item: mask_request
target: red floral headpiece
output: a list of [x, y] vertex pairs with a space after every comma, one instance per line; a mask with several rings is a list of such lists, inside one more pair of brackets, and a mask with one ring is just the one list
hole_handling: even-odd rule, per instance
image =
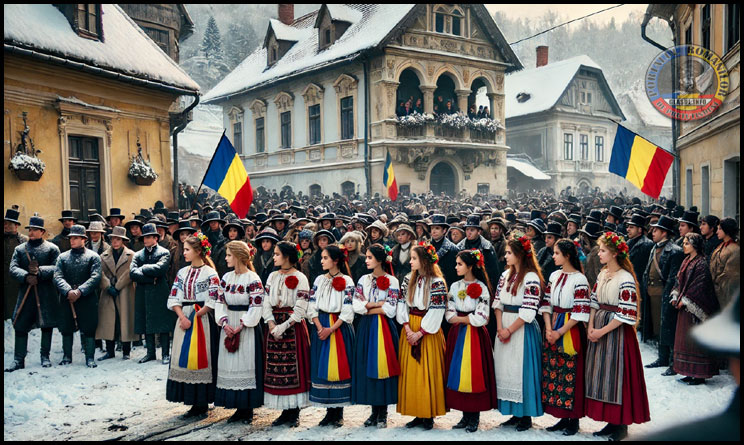
[[629, 249], [623, 237], [612, 232], [607, 231], [609, 232], [605, 232], [603, 238], [606, 244], [614, 246], [619, 258], [623, 258], [628, 257]]
[[532, 247], [530, 239], [529, 240], [526, 236], [522, 236], [518, 238], [518, 240], [522, 246], [523, 249], [528, 256], [531, 256], [531, 251]]
[[200, 231], [195, 234], [195, 235], [199, 241], [202, 248], [205, 253], [206, 256], [211, 256], [211, 249], [212, 247], [209, 241], [207, 236], [205, 235]]
[[297, 257], [298, 261], [302, 258], [304, 254], [300, 244], [296, 244], [295, 247], [297, 251]]
[[419, 241], [418, 245], [424, 248], [429, 258], [430, 263], [435, 264], [437, 263], [439, 258], [438, 259], [437, 251], [435, 247], [429, 243], [423, 241]]
[[470, 254], [475, 258], [477, 262], [477, 266], [480, 268], [484, 268], [484, 259], [483, 255], [481, 251], [477, 249], [473, 249]]

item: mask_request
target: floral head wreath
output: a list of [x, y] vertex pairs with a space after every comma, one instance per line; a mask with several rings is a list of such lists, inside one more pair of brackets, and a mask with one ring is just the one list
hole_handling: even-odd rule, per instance
[[527, 255], [527, 256], [531, 256], [532, 252], [532, 245], [530, 239], [525, 236], [520, 236], [520, 237], [516, 239], [520, 242], [524, 251]]
[[439, 258], [438, 257], [436, 248], [432, 245], [428, 243], [421, 241], [417, 244], [424, 248], [429, 258], [430, 263], [435, 264], [437, 263]]
[[623, 237], [616, 234], [612, 232], [604, 232], [603, 238], [607, 245], [612, 245], [616, 249], [619, 258], [624, 258], [628, 256], [629, 249]]
[[195, 235], [199, 241], [206, 256], [211, 256], [211, 251], [212, 247], [209, 241], [207, 236], [205, 235], [200, 231], [195, 234]]
[[304, 253], [299, 243], [295, 245], [295, 247], [297, 251], [297, 257], [298, 261], [301, 260], [304, 254]]
[[471, 255], [475, 258], [477, 262], [477, 266], [480, 268], [484, 268], [484, 259], [483, 255], [481, 251], [477, 249], [475, 249], [471, 251]]

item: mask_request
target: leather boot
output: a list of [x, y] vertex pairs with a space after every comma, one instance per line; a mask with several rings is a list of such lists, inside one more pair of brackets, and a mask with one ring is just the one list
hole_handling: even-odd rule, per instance
[[532, 426], [532, 421], [531, 416], [525, 416], [520, 419], [518, 424], [517, 425], [516, 430], [520, 432], [525, 431], [531, 428]]
[[25, 365], [25, 358], [27, 354], [28, 333], [22, 333], [16, 330], [15, 335], [14, 361], [11, 367], [5, 369], [5, 372], [12, 372], [19, 369], [24, 369]]
[[423, 421], [422, 425], [424, 429], [425, 430], [429, 430], [433, 429], [434, 423], [434, 419], [432, 418], [424, 418]]
[[615, 425], [608, 423], [604, 428], [599, 431], [593, 433], [593, 435], [599, 437], [604, 436], [608, 436], [614, 433], [616, 429], [617, 425]]
[[344, 422], [343, 417], [343, 407], [338, 407], [340, 408], [335, 408], [335, 413], [333, 418], [329, 425], [335, 427], [333, 428], [338, 428], [342, 426]]
[[546, 428], [546, 430], [551, 432], [564, 430], [568, 425], [569, 421], [569, 419], [568, 418], [564, 418], [559, 421], [559, 422], [552, 426]]
[[169, 345], [170, 341], [169, 333], [161, 333], [160, 336], [161, 353], [162, 359], [162, 364], [166, 364], [166, 365], [170, 363], [170, 349]]
[[146, 337], [146, 351], [147, 349], [146, 355], [137, 362], [141, 364], [148, 362], [156, 359], [155, 352], [155, 334], [148, 334], [144, 337]]
[[121, 359], [126, 360], [130, 359], [130, 355], [132, 346], [131, 342], [123, 342], [122, 347], [123, 357]]
[[62, 344], [63, 342], [63, 358], [59, 365], [67, 365], [72, 363], [72, 357], [73, 335], [71, 334], [69, 335], [63, 335]]
[[41, 356], [49, 358], [51, 349], [52, 336], [53, 332], [53, 328], [44, 328], [42, 330], [40, 350]]
[[368, 419], [364, 422], [364, 426], [367, 427], [376, 425], [378, 422], [379, 410], [377, 406], [372, 406], [372, 412]]
[[318, 425], [321, 426], [326, 426], [330, 424], [333, 419], [335, 415], [335, 412], [333, 408], [327, 408], [327, 412], [324, 418], [320, 421]]
[[461, 420], [456, 424], [451, 428], [453, 429], [463, 429], [467, 427], [470, 422], [470, 413], [464, 411]]
[[272, 422], [272, 426], [280, 426], [284, 424], [288, 421], [289, 410], [283, 410], [280, 416]]
[[287, 410], [288, 414], [287, 415], [287, 419], [286, 423], [290, 428], [294, 428], [299, 426], [299, 418], [300, 410], [299, 408], [295, 408], [293, 409]]
[[471, 413], [470, 420], [466, 428], [466, 431], [470, 433], [477, 431], [479, 424], [479, 417], [480, 413], [478, 412]]
[[620, 441], [626, 438], [628, 434], [628, 426], [626, 425], [617, 425], [613, 433], [609, 435], [609, 441]]
[[566, 428], [564, 429], [563, 434], [565, 436], [570, 436], [574, 435], [578, 432], [579, 428], [579, 419], [568, 419], [568, 424]]
[[95, 362], [95, 358], [94, 356], [96, 347], [95, 342], [95, 338], [87, 336], [86, 335], [84, 344], [85, 352], [86, 366], [90, 368], [95, 368], [98, 366]]
[[378, 412], [378, 418], [377, 427], [380, 428], [387, 428], [388, 408], [388, 406], [384, 405], [386, 406], [381, 406]]
[[97, 359], [99, 361], [110, 359], [115, 357], [115, 350], [114, 341], [112, 341], [106, 340], [106, 351], [105, 355], [102, 356]]
[[16, 358], [10, 367], [5, 369], [4, 372], [13, 372], [20, 369], [24, 369], [25, 365], [24, 366], [24, 361], [25, 360], [21, 359], [20, 360]]

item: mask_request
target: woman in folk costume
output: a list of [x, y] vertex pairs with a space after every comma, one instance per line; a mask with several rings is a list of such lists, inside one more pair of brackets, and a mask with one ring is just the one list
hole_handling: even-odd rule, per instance
[[228, 423], [239, 421], [249, 425], [253, 419], [253, 409], [262, 405], [264, 397], [263, 384], [263, 333], [259, 323], [262, 315], [262, 304], [265, 297], [265, 292], [259, 276], [255, 273], [252, 262], [256, 249], [242, 241], [230, 241], [225, 246], [225, 257], [226, 266], [233, 269], [222, 277], [219, 285], [217, 302], [215, 304], [215, 320], [222, 329], [219, 340], [218, 370], [216, 384], [215, 405], [227, 408], [237, 408], [236, 412], [228, 419]]
[[310, 386], [310, 353], [308, 329], [305, 319], [309, 301], [309, 285], [306, 276], [296, 269], [302, 251], [294, 244], [287, 242], [279, 242], [274, 248], [273, 262], [280, 268], [268, 276], [266, 287], [267, 298], [263, 302], [263, 317], [268, 329], [265, 337], [264, 392], [264, 405], [269, 408], [282, 410], [282, 414], [271, 425], [275, 426], [286, 424], [292, 427], [298, 427], [300, 409], [308, 405]]
[[352, 305], [355, 313], [361, 316], [356, 338], [352, 377], [352, 400], [354, 404], [372, 405], [372, 415], [364, 422], [364, 426], [373, 426], [386, 427], [388, 405], [398, 403], [398, 377], [400, 373], [398, 354], [399, 333], [394, 321], [400, 292], [398, 281], [392, 273], [385, 273], [383, 266], [392, 272], [390, 248], [379, 244], [372, 244], [366, 250], [366, 266], [373, 273], [362, 276], [357, 285]]
[[219, 337], [219, 330], [211, 314], [217, 298], [220, 280], [210, 258], [211, 246], [206, 236], [201, 232], [187, 238], [184, 244], [184, 258], [192, 264], [179, 271], [167, 302], [167, 308], [175, 312], [178, 317], [173, 334], [173, 347], [166, 389], [166, 400], [173, 402], [180, 402], [193, 406], [182, 418], [206, 417], [209, 404], [215, 401], [215, 383], [217, 371], [217, 344]]
[[607, 426], [593, 435], [598, 436], [610, 436], [610, 440], [621, 440], [627, 436], [627, 426], [632, 423], [643, 423], [651, 420], [641, 357], [635, 328], [640, 320], [640, 305], [637, 280], [628, 256], [628, 248], [622, 236], [606, 231], [599, 239], [599, 257], [603, 267], [591, 292], [591, 310], [587, 336], [589, 341], [587, 349], [585, 368], [585, 415], [595, 420], [608, 422]]
[[579, 419], [584, 416], [584, 365], [586, 349], [586, 324], [589, 320], [590, 302], [588, 282], [583, 273], [578, 244], [568, 239], [561, 239], [554, 244], [552, 257], [555, 265], [560, 268], [551, 274], [538, 314], [542, 314], [546, 329], [542, 360], [542, 401], [546, 413], [561, 419], [556, 425], [547, 428], [548, 431], [563, 431], [563, 435], [568, 436], [575, 435], [579, 428]]
[[464, 428], [469, 432], [474, 432], [478, 429], [480, 412], [497, 408], [496, 385], [492, 357], [492, 345], [486, 326], [489, 320], [491, 287], [489, 278], [486, 271], [483, 253], [478, 249], [462, 251], [457, 255], [455, 268], [458, 275], [464, 278], [454, 283], [448, 292], [448, 302], [445, 317], [452, 326], [449, 331], [446, 348], [446, 382], [445, 395], [447, 408], [463, 411], [463, 418], [452, 428], [457, 429]]
[[351, 405], [351, 365], [353, 357], [354, 334], [351, 326], [354, 316], [352, 305], [354, 290], [354, 283], [351, 277], [342, 272], [350, 273], [347, 261], [348, 253], [335, 245], [329, 245], [321, 253], [321, 264], [326, 273], [317, 277], [311, 289], [307, 318], [314, 324], [314, 329], [310, 328], [311, 357], [311, 378], [310, 401], [312, 405], [327, 407], [327, 414], [318, 425], [332, 425], [337, 428], [343, 425], [343, 406]]
[[399, 356], [401, 371], [398, 386], [398, 399], [397, 412], [404, 415], [413, 415], [415, 419], [407, 423], [405, 427], [412, 428], [421, 424], [427, 430], [432, 429], [434, 417], [446, 414], [444, 390], [445, 358], [445, 342], [441, 326], [446, 307], [447, 287], [437, 263], [438, 257], [435, 248], [429, 244], [422, 244], [411, 248], [411, 272], [404, 279], [401, 289], [401, 295], [397, 307], [397, 320], [404, 328], [405, 337], [401, 336], [399, 348]]
[[686, 256], [677, 275], [677, 282], [671, 295], [671, 303], [679, 309], [676, 328], [673, 367], [674, 371], [685, 376], [681, 381], [690, 385], [704, 384], [706, 379], [718, 374], [718, 363], [701, 349], [690, 337], [690, 330], [695, 326], [705, 321], [720, 309], [710, 272], [704, 253], [704, 239], [701, 234], [689, 233], [684, 236], [683, 247]]
[[531, 242], [527, 237], [516, 234], [509, 239], [505, 248], [505, 254], [507, 269], [501, 276], [496, 290], [493, 305], [497, 326], [497, 338], [495, 342], [493, 355], [498, 397], [498, 409], [502, 414], [514, 416], [502, 425], [516, 425], [517, 431], [524, 431], [532, 427], [532, 416], [541, 416], [543, 412], [541, 400], [541, 339], [539, 326], [536, 319], [543, 281]]

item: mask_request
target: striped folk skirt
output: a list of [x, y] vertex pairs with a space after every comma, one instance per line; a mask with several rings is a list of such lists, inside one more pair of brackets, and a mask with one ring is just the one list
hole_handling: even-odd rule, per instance
[[[568, 418], [577, 419], [584, 416], [585, 403], [584, 386], [584, 367], [586, 344], [586, 330], [583, 323], [579, 322], [567, 332], [552, 345], [545, 339], [543, 348], [542, 385], [542, 401], [546, 413], [558, 418]], [[561, 329], [572, 313], [568, 312], [554, 314], [553, 330]]]
[[380, 314], [361, 316], [355, 341], [352, 377], [352, 400], [354, 404], [377, 406], [385, 406], [398, 403], [398, 381], [400, 373], [400, 367], [398, 360], [399, 335], [392, 319]]
[[[650, 414], [642, 361], [636, 333], [632, 325], [624, 324], [601, 337], [598, 342], [588, 342], [585, 369], [585, 415], [595, 420], [616, 424], [629, 425], [635, 423], [643, 423], [650, 420]], [[601, 329], [613, 319], [615, 312], [601, 309], [594, 316], [594, 329]]]
[[[412, 356], [412, 348], [402, 330], [399, 342], [399, 360], [401, 368], [401, 375], [398, 382], [398, 402], [396, 411], [401, 414], [423, 418], [432, 418], [446, 414], [447, 410], [445, 402], [444, 387], [445, 361], [445, 343], [441, 328], [437, 333], [430, 335], [424, 335], [420, 341], [420, 362]], [[410, 313], [409, 318], [409, 327], [415, 332], [419, 330], [423, 316]]]
[[[281, 339], [277, 340], [268, 331], [264, 338], [264, 349], [266, 354], [264, 365], [264, 405], [269, 408], [282, 410], [306, 407], [309, 401], [310, 379], [310, 355], [309, 336], [306, 322], [303, 320], [287, 329]], [[293, 312], [292, 308], [273, 308], [273, 316], [277, 325], [286, 321]]]
[[[450, 327], [447, 339], [446, 349], [445, 380], [445, 396], [447, 409], [454, 409], [466, 412], [475, 412], [488, 411], [498, 407], [494, 367], [494, 363], [491, 355], [492, 347], [487, 326], [475, 327], [464, 324], [459, 324]], [[458, 313], [458, 316], [467, 316], [467, 314]]]
[[695, 378], [708, 378], [719, 374], [718, 366], [718, 362], [703, 351], [692, 339], [689, 334], [691, 329], [700, 323], [698, 319], [686, 310], [679, 310], [676, 327], [673, 367], [674, 371], [682, 375]]
[[[313, 327], [310, 331], [310, 350], [311, 364], [310, 375], [311, 379], [310, 398], [310, 405], [330, 408], [347, 406], [351, 404], [351, 366], [353, 355], [354, 336], [351, 325], [343, 322], [341, 326], [322, 342], [318, 337], [317, 330]], [[319, 310], [318, 319], [323, 327], [331, 327], [338, 319], [338, 314], [330, 314]]]
[[219, 330], [214, 320], [212, 311], [195, 320], [195, 305], [182, 305], [183, 314], [192, 322], [191, 327], [184, 332], [177, 320], [174, 330], [171, 358], [166, 388], [166, 400], [173, 402], [181, 402], [187, 405], [205, 406], [215, 401], [215, 391], [216, 385]]

